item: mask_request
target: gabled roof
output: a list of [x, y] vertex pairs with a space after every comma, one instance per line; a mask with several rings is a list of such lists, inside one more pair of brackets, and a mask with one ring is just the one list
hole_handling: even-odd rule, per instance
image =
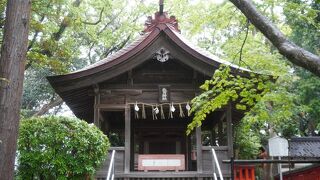
[[93, 96], [89, 96], [88, 92], [93, 90], [93, 86], [111, 79], [127, 72], [139, 66], [148, 60], [153, 58], [158, 49], [163, 47], [170, 49], [170, 53], [173, 57], [173, 58], [190, 67], [196, 71], [210, 78], [216, 69], [222, 64], [229, 65], [232, 73], [236, 73], [240, 75], [247, 76], [249, 75], [249, 70], [239, 67], [221, 59], [202, 49], [194, 45], [181, 35], [178, 27], [178, 23], [174, 16], [168, 17], [166, 13], [161, 13], [157, 12], [154, 18], [148, 16], [143, 34], [131, 43], [112, 55], [80, 70], [72, 72], [68, 74], [46, 77], [55, 90], [71, 109], [78, 118], [89, 120], [93, 118], [93, 108], [94, 100]]
[[[184, 50], [187, 54], [191, 56], [198, 61], [216, 69], [222, 64], [229, 65], [231, 68], [231, 72], [235, 72], [244, 75], [246, 75], [249, 70], [242, 68], [227, 61], [221, 59], [213, 55], [209, 52], [200, 48], [192, 43], [181, 35], [178, 26], [177, 20], [172, 15], [169, 19], [166, 13], [160, 14], [158, 11], [155, 15], [155, 20], [149, 17], [146, 23], [146, 27], [143, 34], [130, 44], [126, 46], [122, 49], [106, 58], [99, 61], [80, 70], [72, 72], [68, 74], [47, 77], [50, 83], [58, 93], [63, 91], [59, 86], [65, 87], [74, 85], [71, 83], [67, 83], [75, 80], [79, 81], [95, 74], [97, 74], [110, 69], [113, 67], [118, 66], [122, 64], [126, 61], [130, 61], [130, 58], [136, 56], [140, 53], [145, 50], [163, 34], [172, 41], [180, 48]], [[77, 83], [77, 85], [73, 87], [67, 88], [67, 90], [88, 86], [88, 83]], [[205, 72], [206, 75], [210, 76], [213, 74], [213, 70]], [[113, 78], [111, 77], [104, 77], [107, 78]], [[100, 83], [98, 82], [91, 82], [94, 83]]]

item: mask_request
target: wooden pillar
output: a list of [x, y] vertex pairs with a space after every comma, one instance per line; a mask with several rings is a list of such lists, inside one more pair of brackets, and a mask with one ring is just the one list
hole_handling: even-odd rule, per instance
[[203, 171], [202, 164], [203, 164], [202, 161], [203, 160], [202, 155], [202, 146], [201, 131], [201, 127], [197, 127], [196, 130], [196, 139], [197, 155], [197, 171], [201, 173]]
[[211, 142], [212, 140], [211, 144], [212, 146], [216, 146], [216, 141], [217, 137], [216, 128], [217, 127], [213, 126], [211, 131], [212, 135], [212, 138]]
[[218, 143], [220, 146], [224, 146], [226, 145], [224, 141], [225, 137], [224, 139], [225, 134], [223, 132], [223, 123], [224, 119], [223, 119], [219, 121], [218, 124]]
[[231, 104], [228, 104], [226, 116], [227, 120], [227, 136], [228, 136], [227, 140], [228, 146], [228, 153], [229, 157], [234, 157], [233, 150], [233, 134], [232, 130], [233, 132], [232, 123], [232, 108]]
[[99, 106], [100, 102], [100, 93], [97, 89], [97, 92], [95, 92], [94, 107], [94, 123], [99, 129], [100, 127], [100, 110], [98, 106]]
[[185, 145], [186, 151], [185, 150], [186, 158], [186, 170], [190, 171], [190, 166], [191, 168], [190, 164], [191, 160], [191, 148], [189, 147], [192, 147], [188, 145], [190, 144], [189, 141], [189, 137], [191, 136], [186, 136], [185, 139], [185, 143], [186, 141]]
[[126, 105], [125, 110], [125, 167], [124, 171], [125, 173], [129, 173], [130, 171], [130, 157], [131, 139], [131, 118], [130, 105]]

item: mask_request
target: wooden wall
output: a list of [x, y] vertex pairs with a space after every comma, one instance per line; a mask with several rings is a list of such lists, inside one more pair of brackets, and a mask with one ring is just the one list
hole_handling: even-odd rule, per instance
[[[215, 149], [220, 166], [223, 174], [230, 176], [230, 165], [225, 163], [222, 163], [222, 160], [226, 160], [230, 159], [228, 155], [228, 147], [226, 146], [219, 146], [221, 147], [214, 146], [213, 148]], [[213, 172], [213, 163], [211, 147], [207, 146], [203, 146], [202, 149], [202, 153], [203, 159], [202, 164], [203, 162], [203, 171], [206, 172]], [[216, 168], [216, 172], [218, 175], [218, 172]]]

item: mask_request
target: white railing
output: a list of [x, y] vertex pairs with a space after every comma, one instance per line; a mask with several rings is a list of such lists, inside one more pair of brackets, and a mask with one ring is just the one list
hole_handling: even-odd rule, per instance
[[115, 152], [117, 151], [113, 150], [112, 153], [109, 165], [108, 172], [106, 180], [112, 180], [114, 179], [115, 171], [114, 164], [116, 163], [114, 162], [115, 156]]
[[215, 180], [218, 180], [216, 173], [216, 167], [217, 167], [220, 179], [221, 180], [223, 180], [223, 178], [221, 170], [217, 157], [216, 153], [214, 149], [215, 148], [211, 148], [212, 152], [212, 161], [213, 165], [212, 163], [213, 167], [213, 176]]

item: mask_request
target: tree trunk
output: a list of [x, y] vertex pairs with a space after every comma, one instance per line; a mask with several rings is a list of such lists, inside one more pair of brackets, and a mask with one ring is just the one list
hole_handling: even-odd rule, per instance
[[267, 37], [272, 43], [279, 51], [283, 55], [290, 61], [294, 64], [298, 66], [302, 67], [320, 77], [320, 57], [310, 52], [303, 49], [287, 39], [283, 33], [273, 24], [256, 9], [251, 0], [230, 0], [250, 21], [253, 25], [263, 33], [265, 37]]
[[7, 2], [6, 17], [4, 29], [4, 34], [0, 60], [0, 176], [2, 180], [12, 180], [14, 173], [14, 166], [19, 124], [19, 118], [21, 99], [23, 84], [24, 72], [27, 48], [28, 38], [29, 19], [30, 17], [31, 0], [8, 0]]

